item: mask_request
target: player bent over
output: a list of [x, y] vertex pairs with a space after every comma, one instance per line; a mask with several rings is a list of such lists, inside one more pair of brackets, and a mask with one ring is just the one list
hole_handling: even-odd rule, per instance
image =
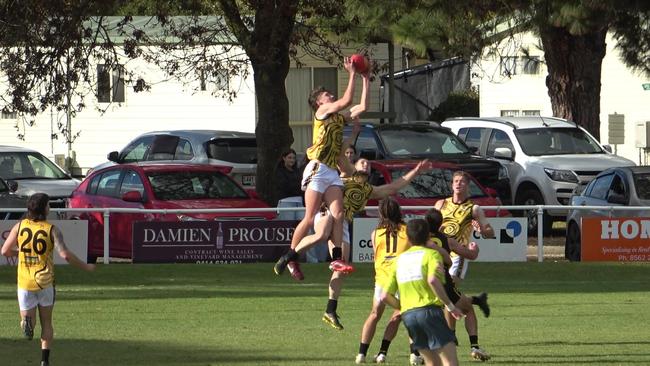
[[36, 314], [37, 306], [41, 325], [41, 366], [49, 366], [49, 357], [53, 335], [52, 316], [55, 298], [53, 249], [56, 249], [60, 256], [69, 263], [87, 271], [95, 270], [95, 265], [82, 262], [76, 255], [67, 248], [59, 229], [46, 221], [49, 210], [49, 196], [43, 193], [37, 193], [30, 197], [27, 204], [27, 218], [23, 219], [12, 228], [2, 247], [2, 256], [18, 256], [17, 273], [17, 289], [21, 320], [20, 324], [24, 335], [29, 341], [33, 338], [36, 321]]
[[[383, 287], [381, 300], [387, 304], [401, 311], [402, 319], [407, 329], [414, 346], [420, 352], [427, 366], [442, 364], [452, 366], [458, 365], [455, 343], [456, 339], [444, 318], [443, 305], [456, 318], [460, 318], [463, 314], [449, 299], [444, 289], [445, 277], [444, 278], [443, 258], [440, 253], [426, 246], [429, 239], [428, 223], [422, 219], [413, 219], [407, 225], [407, 237], [411, 247], [398, 256], [393, 271]], [[399, 291], [399, 299], [394, 296]]]

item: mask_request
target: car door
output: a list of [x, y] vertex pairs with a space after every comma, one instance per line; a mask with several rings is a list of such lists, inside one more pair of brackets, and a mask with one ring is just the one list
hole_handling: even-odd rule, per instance
[[[130, 258], [132, 253], [133, 222], [151, 221], [152, 214], [139, 213], [116, 213], [111, 215], [111, 244], [112, 250], [124, 257]], [[118, 207], [136, 209], [142, 209], [147, 208], [145, 204], [147, 197], [143, 181], [144, 178], [134, 169], [125, 169], [119, 184], [117, 197], [115, 197], [114, 207]], [[134, 191], [138, 192], [143, 201], [137, 202], [127, 201], [123, 199], [125, 194]]]
[[[88, 208], [97, 208], [120, 207], [118, 195], [119, 183], [124, 170], [121, 166], [107, 170], [93, 178], [88, 187], [85, 199], [85, 206]], [[103, 256], [103, 239], [104, 217], [102, 212], [92, 212], [88, 214], [89, 226], [89, 256]], [[116, 242], [119, 238], [115, 236], [114, 231], [117, 222], [114, 222], [115, 214], [111, 214], [110, 219], [110, 226], [109, 239], [111, 255], [115, 255]]]
[[[608, 194], [615, 174], [613, 173], [608, 174], [597, 177], [585, 193], [576, 200], [576, 205], [583, 206], [607, 206], [611, 205], [607, 201]], [[601, 209], [595, 208], [597, 209], [592, 209], [580, 210], [580, 215], [582, 218], [589, 217], [601, 217], [606, 216], [611, 212], [605, 208]]]

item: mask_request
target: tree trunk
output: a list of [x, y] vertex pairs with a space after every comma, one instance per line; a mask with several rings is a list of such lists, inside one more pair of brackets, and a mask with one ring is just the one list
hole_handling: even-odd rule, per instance
[[281, 157], [282, 152], [289, 148], [293, 142], [293, 135], [288, 123], [289, 117], [289, 111], [288, 100], [285, 87], [285, 81], [289, 68], [288, 53], [283, 62], [281, 59], [279, 63], [253, 64], [256, 96], [258, 108], [258, 120], [256, 128], [257, 144], [258, 148], [257, 155], [258, 159], [256, 185], [256, 190], [261, 199], [273, 206], [277, 205], [276, 168]]
[[548, 73], [546, 83], [551, 101], [554, 116], [571, 120], [588, 130], [596, 139], [600, 140], [600, 101], [602, 61], [606, 52], [606, 45], [605, 40], [608, 28], [605, 24], [589, 33], [582, 35], [571, 35], [566, 28], [560, 28], [547, 25], [540, 27], [540, 34], [544, 49]]

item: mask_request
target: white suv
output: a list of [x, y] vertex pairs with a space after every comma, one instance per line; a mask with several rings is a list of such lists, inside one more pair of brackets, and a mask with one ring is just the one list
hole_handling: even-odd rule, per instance
[[[520, 205], [568, 205], [575, 187], [585, 185], [602, 171], [610, 167], [633, 166], [634, 162], [611, 153], [609, 146], [603, 146], [585, 130], [574, 123], [563, 119], [547, 117], [499, 117], [493, 118], [473, 117], [447, 119], [442, 125], [448, 127], [480, 155], [497, 160], [507, 167], [511, 183], [512, 203]], [[544, 233], [550, 232], [553, 221], [565, 219], [566, 210], [545, 211], [544, 222]], [[529, 231], [537, 229], [537, 215], [532, 209], [529, 213]]]

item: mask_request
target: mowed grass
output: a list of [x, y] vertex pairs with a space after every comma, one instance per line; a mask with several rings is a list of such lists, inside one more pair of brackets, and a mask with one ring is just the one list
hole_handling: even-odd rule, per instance
[[[352, 365], [357, 352], [361, 328], [370, 308], [373, 282], [371, 265], [357, 265], [357, 271], [347, 279], [338, 309], [346, 330], [337, 331], [323, 324], [321, 318], [326, 305], [328, 271], [325, 264], [303, 265], [306, 281], [297, 284], [286, 275], [279, 277], [272, 273], [272, 264], [258, 264], [223, 266], [197, 265], [149, 265], [112, 264], [99, 265], [96, 272], [88, 273], [64, 266], [57, 267], [57, 301], [55, 309], [55, 341], [51, 357], [53, 365]], [[472, 263], [463, 291], [469, 294], [483, 290], [488, 292], [492, 311], [490, 319], [479, 316], [481, 345], [493, 355], [490, 364], [515, 365], [646, 365], [650, 364], [650, 264], [571, 263], [563, 262]], [[40, 359], [39, 342], [22, 340], [15, 291], [15, 267], [0, 267], [0, 365], [37, 365]], [[401, 328], [389, 351], [389, 364], [407, 365], [408, 352], [405, 328]], [[458, 349], [461, 364], [470, 363], [467, 336], [461, 324], [457, 332], [461, 344]], [[385, 313], [368, 355], [377, 353], [386, 319]]]

